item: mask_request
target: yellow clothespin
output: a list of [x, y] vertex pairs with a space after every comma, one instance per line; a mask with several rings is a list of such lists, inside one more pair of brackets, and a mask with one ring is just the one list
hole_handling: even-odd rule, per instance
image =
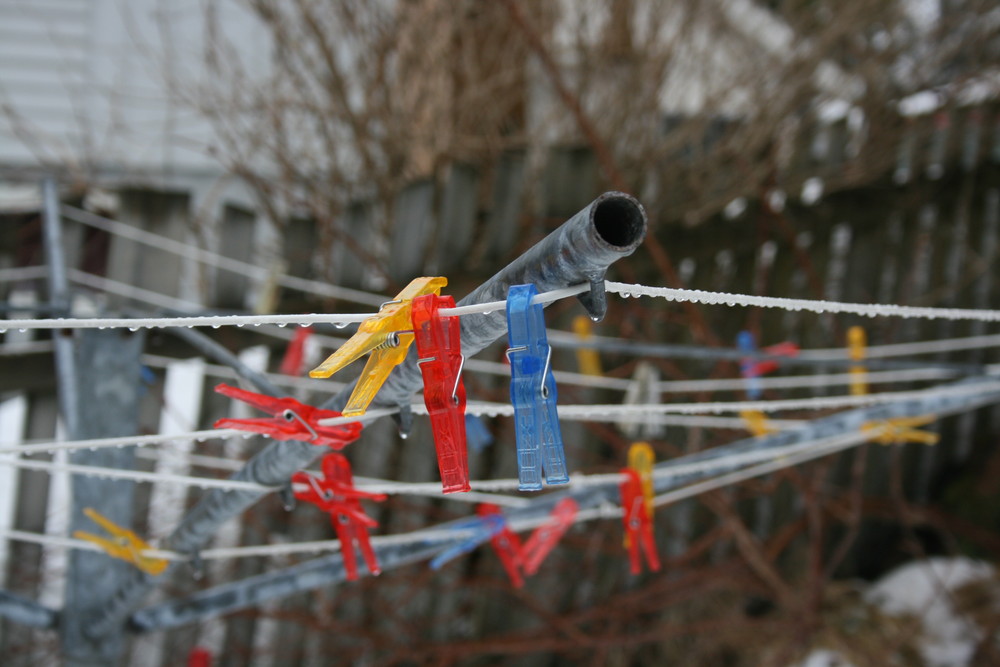
[[73, 537], [97, 544], [110, 556], [128, 561], [146, 573], [155, 576], [161, 574], [169, 564], [167, 560], [144, 556], [143, 552], [154, 548], [131, 531], [120, 527], [91, 508], [84, 508], [84, 514], [107, 531], [113, 537], [107, 538], [81, 531], [75, 531]]
[[870, 440], [886, 445], [914, 442], [933, 445], [939, 441], [939, 434], [920, 430], [916, 427], [923, 426], [933, 422], [937, 419], [935, 415], [928, 415], [918, 417], [890, 419], [878, 422], [870, 422], [863, 424], [862, 430], [874, 433]]
[[747, 430], [757, 437], [764, 436], [778, 431], [770, 425], [766, 416], [762, 411], [756, 410], [746, 410], [739, 413], [746, 424]]
[[[602, 370], [599, 356], [597, 350], [593, 348], [579, 347], [576, 351], [577, 359], [580, 372], [587, 375], [598, 376], [602, 376]], [[575, 333], [581, 340], [586, 341], [592, 337], [592, 321], [587, 315], [579, 315], [573, 319], [573, 329]]]
[[[655, 453], [648, 442], [636, 442], [631, 445], [627, 455], [627, 467], [639, 473], [647, 516], [652, 521], [654, 509], [653, 499], [654, 493], [653, 471], [655, 460]], [[626, 532], [624, 543], [627, 549], [629, 546], [629, 534]]]
[[326, 378], [368, 353], [371, 355], [342, 414], [346, 416], [358, 416], [364, 413], [395, 366], [402, 363], [413, 340], [411, 313], [411, 303], [414, 298], [431, 293], [439, 295], [442, 288], [448, 284], [445, 277], [420, 277], [414, 279], [392, 300], [382, 305], [378, 314], [363, 321], [357, 333], [309, 374], [312, 378]]
[[[865, 330], [859, 326], [853, 326], [848, 329], [847, 335], [849, 356], [852, 361], [859, 362], [865, 360], [867, 343]], [[851, 395], [868, 395], [867, 369], [863, 364], [851, 365], [849, 372], [851, 377], [850, 388]]]

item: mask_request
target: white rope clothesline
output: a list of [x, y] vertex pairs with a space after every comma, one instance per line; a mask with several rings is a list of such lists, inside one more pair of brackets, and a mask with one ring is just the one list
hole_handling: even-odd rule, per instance
[[[614, 404], [557, 405], [560, 419], [580, 421], [601, 421], [608, 419], [616, 421], [625, 417], [664, 414], [688, 415], [751, 411], [771, 412], [786, 410], [814, 410], [845, 407], [855, 407], [932, 396], [972, 395], [988, 391], [1000, 391], [1000, 381], [920, 390], [860, 395], [845, 395], [789, 399], [718, 402], [667, 403], [622, 405]], [[470, 402], [466, 407], [467, 414], [491, 417], [515, 415], [513, 405], [506, 403]], [[397, 413], [399, 408], [380, 408], [369, 410], [359, 417], [338, 417], [318, 420], [319, 425], [334, 426], [359, 421], [368, 421]], [[418, 402], [410, 406], [414, 414], [426, 415], [426, 407]]]
[[701, 303], [709, 305], [746, 306], [773, 308], [794, 311], [807, 311], [821, 314], [826, 313], [854, 314], [871, 317], [880, 316], [891, 316], [909, 318], [986, 321], [991, 322], [1000, 321], [1000, 310], [919, 307], [890, 304], [866, 304], [819, 300], [796, 299], [781, 297], [768, 297], [697, 290], [658, 287], [606, 281], [606, 290], [627, 297], [647, 296], [665, 299], [669, 301]]
[[[203, 264], [245, 276], [263, 280], [270, 277], [270, 270], [251, 263], [235, 259], [192, 245], [181, 242], [73, 207], [62, 204], [61, 208], [64, 215], [76, 221], [137, 242], [184, 257], [193, 259]], [[320, 296], [342, 299], [369, 305], [379, 305], [387, 299], [380, 295], [355, 289], [332, 285], [323, 282], [299, 278], [286, 274], [279, 274], [276, 281], [281, 286]]]
[[[865, 304], [744, 295], [696, 290], [676, 289], [606, 281], [606, 290], [625, 296], [647, 296], [663, 298], [672, 301], [686, 301], [716, 305], [769, 307], [797, 311], [804, 310], [817, 313], [843, 313], [870, 316], [890, 316], [953, 320], [1000, 321], [1000, 310], [917, 307], [888, 304]], [[173, 326], [195, 327], [206, 326], [239, 326], [267, 324], [285, 325], [327, 323], [347, 325], [372, 317], [375, 313], [345, 315], [325, 314], [231, 316], [205, 316], [166, 318], [84, 318], [18, 319], [6, 320], [0, 332], [10, 329], [114, 328], [155, 328]], [[462, 315], [489, 313], [504, 310], [506, 306], [505, 300], [439, 310], [442, 315]], [[539, 294], [532, 299], [532, 303], [546, 303], [586, 292], [590, 285], [583, 284]]]
[[[653, 506], [661, 507], [715, 489], [727, 486], [829, 455], [871, 439], [872, 433], [851, 433], [806, 443], [759, 452], [748, 452], [731, 458], [730, 464], [738, 458], [744, 462], [762, 460], [767, 462], [654, 496]], [[198, 552], [198, 559], [210, 560], [260, 556], [279, 556], [306, 553], [336, 552], [342, 548], [338, 539], [317, 541], [207, 549]], [[373, 545], [404, 544], [436, 540], [449, 541], [472, 531], [455, 528], [443, 528], [435, 530], [422, 530], [390, 536], [373, 536], [369, 539]], [[0, 531], [0, 538], [52, 546], [100, 551], [100, 547], [88, 541], [79, 539], [14, 530]], [[621, 517], [623, 513], [622, 507], [605, 504], [578, 512], [573, 523]], [[653, 472], [655, 477], [674, 476], [719, 466], [727, 457], [720, 458]], [[623, 475], [605, 475], [583, 476], [586, 482], [574, 475], [570, 485], [602, 484], [621, 481]], [[170, 551], [153, 549], [142, 552], [147, 557], [178, 561], [192, 561], [192, 555]], [[549, 522], [548, 516], [529, 520], [512, 520], [507, 524], [513, 531], [522, 532]]]
[[[1000, 334], [964, 337], [877, 345], [867, 346], [864, 351], [866, 359], [875, 359], [981, 349], [996, 347], [1000, 347]], [[850, 357], [847, 348], [818, 348], [809, 350], [801, 350], [798, 356], [805, 359], [817, 359], [834, 358], [845, 359]]]
[[[789, 399], [749, 401], [618, 405], [614, 404], [558, 405], [559, 418], [580, 421], [617, 421], [627, 417], [646, 418], [674, 414], [678, 417], [663, 417], [666, 425], [692, 425], [722, 428], [738, 428], [742, 420], [712, 417], [695, 420], [678, 418], [699, 414], [756, 410], [763, 412], [787, 410], [857, 407], [934, 396], [958, 396], [1000, 391], [1000, 381], [909, 391], [861, 395], [845, 395]], [[151, 445], [174, 441], [195, 440], [200, 442], [210, 439], [241, 436], [247, 438], [259, 435], [235, 429], [210, 429], [166, 436], [162, 435], [129, 436], [78, 441], [55, 441], [17, 445], [0, 443], [0, 454], [18, 454], [51, 453], [56, 451]], [[372, 420], [397, 413], [398, 408], [371, 409], [359, 417], [337, 417], [317, 421], [322, 426], [333, 426]], [[513, 405], [503, 403], [469, 402], [466, 413], [481, 416], [513, 416]], [[794, 428], [804, 423], [800, 420], [769, 420], [769, 424], [777, 428]], [[414, 414], [427, 416], [427, 409], [423, 403], [413, 403], [410, 408]]]
[[[65, 473], [149, 483], [163, 483], [228, 490], [270, 492], [283, 488], [244, 481], [121, 469], [25, 459], [0, 458], [0, 466], [41, 471], [51, 473]], [[464, 502], [491, 502], [495, 504], [516, 507], [523, 506], [527, 501], [522, 498], [500, 496], [486, 493], [477, 488], [475, 493], [453, 494], [442, 495], [440, 483], [408, 483], [359, 477], [356, 487], [364, 491], [392, 495], [423, 495]]]

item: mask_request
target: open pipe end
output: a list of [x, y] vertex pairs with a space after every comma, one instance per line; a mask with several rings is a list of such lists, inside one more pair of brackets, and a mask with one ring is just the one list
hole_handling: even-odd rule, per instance
[[612, 191], [605, 193], [596, 199], [592, 208], [591, 219], [593, 227], [600, 239], [620, 252], [629, 253], [637, 248], [645, 237], [647, 226], [647, 217], [641, 204], [633, 197], [625, 193]]

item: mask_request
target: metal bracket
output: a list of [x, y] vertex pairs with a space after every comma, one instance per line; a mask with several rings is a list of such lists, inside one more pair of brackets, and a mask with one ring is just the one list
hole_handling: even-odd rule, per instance
[[407, 439], [413, 427], [414, 418], [410, 404], [400, 404], [398, 413], [393, 414], [393, 418], [397, 425], [400, 437], [403, 439]]
[[606, 315], [607, 307], [607, 301], [604, 276], [603, 273], [598, 277], [592, 277], [590, 280], [590, 291], [578, 295], [577, 298], [587, 311], [592, 320], [596, 322], [602, 321]]

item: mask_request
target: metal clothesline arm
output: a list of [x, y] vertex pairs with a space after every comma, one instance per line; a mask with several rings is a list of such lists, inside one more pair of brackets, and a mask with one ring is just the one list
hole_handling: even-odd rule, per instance
[[[580, 297], [591, 316], [600, 319], [605, 313], [604, 275], [612, 263], [633, 253], [645, 236], [647, 221], [645, 213], [638, 201], [624, 193], [610, 192], [601, 196], [459, 302], [463, 305], [503, 300], [511, 284], [534, 283], [541, 292], [589, 282], [594, 288]], [[164, 548], [180, 552], [195, 552], [211, 538], [223, 522], [248, 508], [263, 496], [263, 492], [214, 490], [206, 493], [165, 542]], [[293, 473], [307, 466], [322, 452], [311, 444], [302, 442], [272, 443], [251, 459], [232, 479], [276, 486], [286, 483]], [[116, 630], [156, 584], [155, 579], [134, 570], [114, 594], [109, 604], [93, 617], [86, 629], [90, 636], [99, 636]], [[413, 395], [423, 384], [412, 349], [405, 362], [396, 368], [373, 402], [372, 408], [408, 405]], [[505, 314], [500, 312], [474, 317], [464, 317], [462, 323], [462, 349], [470, 356], [483, 349], [506, 332]], [[352, 389], [350, 385], [322, 406], [327, 409], [342, 409]], [[226, 363], [230, 361], [213, 354], [214, 358]]]

